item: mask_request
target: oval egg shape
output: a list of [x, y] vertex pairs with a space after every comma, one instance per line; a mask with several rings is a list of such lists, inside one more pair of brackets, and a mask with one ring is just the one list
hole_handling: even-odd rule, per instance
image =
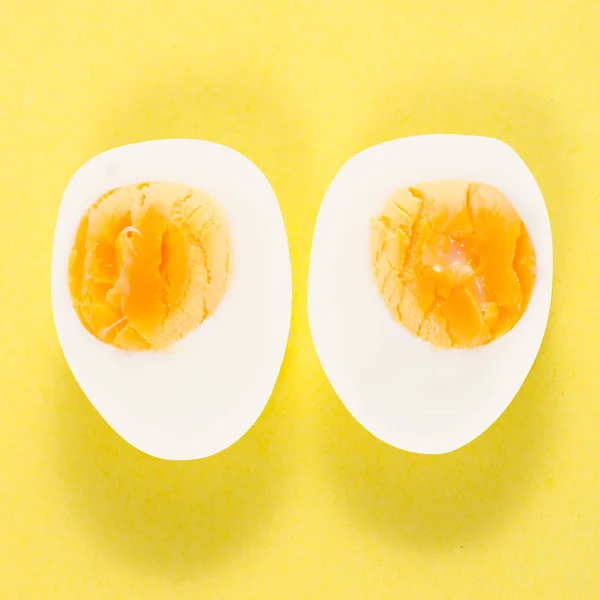
[[[494, 423], [517, 393], [534, 362], [546, 329], [551, 300], [553, 259], [550, 222], [543, 196], [531, 172], [513, 149], [497, 139], [458, 135], [426, 135], [389, 141], [369, 148], [351, 158], [338, 172], [325, 195], [316, 223], [310, 261], [308, 304], [311, 334], [320, 362], [338, 396], [357, 421], [379, 439], [395, 447], [416, 453], [435, 454], [447, 453], [470, 442]], [[392, 318], [379, 295], [372, 274], [369, 253], [370, 219], [379, 214], [385, 201], [400, 188], [438, 180], [466, 180], [489, 184], [504, 194], [514, 206], [529, 233], [536, 254], [537, 274], [530, 301], [522, 317], [509, 332], [489, 344], [469, 349], [439, 349], [413, 335]]]
[[[200, 140], [175, 139], [144, 142], [112, 149], [91, 159], [77, 171], [68, 185], [58, 212], [52, 256], [52, 303], [56, 329], [65, 358], [80, 387], [104, 419], [124, 439], [143, 452], [156, 457], [177, 460], [203, 458], [223, 450], [243, 436], [261, 414], [274, 388], [282, 364], [289, 332], [292, 300], [290, 260], [286, 234], [277, 198], [264, 174], [248, 159], [231, 148]], [[74, 308], [69, 289], [68, 261], [79, 223], [86, 210], [103, 194], [114, 188], [147, 181], [177, 182], [206, 192], [220, 208], [229, 226], [233, 267], [228, 288], [217, 309], [198, 328], [165, 350], [134, 352], [122, 350], [97, 340], [82, 324]]]

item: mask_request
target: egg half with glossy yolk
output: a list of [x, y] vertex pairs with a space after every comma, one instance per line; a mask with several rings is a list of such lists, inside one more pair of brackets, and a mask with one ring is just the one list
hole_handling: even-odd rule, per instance
[[260, 415], [275, 385], [287, 343], [291, 311], [291, 273], [287, 240], [277, 199], [265, 176], [250, 160], [228, 147], [198, 140], [159, 140], [116, 148], [90, 159], [74, 176], [65, 191], [57, 219], [52, 260], [52, 302], [56, 329], [65, 358], [81, 388], [105, 420], [128, 442], [148, 454], [167, 459], [198, 459], [219, 452], [239, 439]]
[[531, 172], [513, 149], [496, 139], [455, 135], [429, 135], [395, 140], [372, 147], [351, 158], [336, 175], [322, 202], [314, 232], [310, 266], [308, 301], [311, 333], [320, 362], [335, 391], [351, 413], [369, 431], [387, 443], [406, 450], [423, 453], [445, 453], [466, 444], [487, 429], [508, 406], [528, 374], [541, 345], [549, 313], [552, 283], [552, 243], [549, 219], [543, 196]]

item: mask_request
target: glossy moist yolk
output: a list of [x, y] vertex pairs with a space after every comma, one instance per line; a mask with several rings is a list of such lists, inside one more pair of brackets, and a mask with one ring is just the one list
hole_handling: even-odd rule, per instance
[[126, 350], [158, 349], [167, 346], [185, 336], [215, 310], [227, 287], [231, 262], [228, 229], [221, 213], [213, 201], [204, 193], [179, 184], [151, 182], [127, 186], [112, 190], [97, 200], [82, 218], [70, 257], [69, 272], [70, 291], [75, 309], [86, 328], [100, 340]]
[[438, 181], [399, 190], [388, 199], [379, 217], [373, 220], [371, 230], [371, 263], [378, 289], [388, 309], [410, 332], [437, 346], [445, 347], [468, 348], [486, 344], [509, 331], [524, 313], [534, 287], [536, 266], [535, 252], [528, 233], [516, 210], [502, 193], [489, 185], [459, 181]]

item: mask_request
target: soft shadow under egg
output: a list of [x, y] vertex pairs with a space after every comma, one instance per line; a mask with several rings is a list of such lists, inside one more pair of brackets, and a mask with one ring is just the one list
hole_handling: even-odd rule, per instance
[[326, 411], [321, 417], [329, 432], [321, 447], [324, 471], [322, 475], [334, 488], [335, 495], [350, 518], [396, 544], [431, 551], [444, 551], [478, 543], [495, 532], [510, 519], [513, 512], [528, 507], [533, 499], [536, 483], [545, 478], [550, 460], [547, 453], [549, 445], [543, 412], [553, 410], [553, 403], [545, 400], [555, 398], [558, 392], [545, 374], [555, 367], [551, 348], [546, 344], [521, 391], [499, 421], [487, 432], [463, 448], [445, 455], [422, 455], [405, 452], [383, 443], [370, 434], [354, 420], [331, 390]]
[[158, 570], [177, 578], [190, 571], [206, 569], [247, 550], [268, 532], [278, 505], [285, 471], [276, 422], [276, 410], [271, 404], [251, 431], [232, 447], [212, 457], [195, 461], [165, 461], [148, 456], [133, 448], [109, 427], [86, 399], [64, 364], [57, 366], [55, 395], [60, 406], [55, 434], [61, 439], [60, 474], [65, 486], [65, 502], [72, 506], [72, 517], [89, 536], [91, 543], [123, 563], [152, 572]]

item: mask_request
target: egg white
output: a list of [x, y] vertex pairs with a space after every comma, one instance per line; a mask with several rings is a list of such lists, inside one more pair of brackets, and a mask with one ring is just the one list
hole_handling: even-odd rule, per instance
[[[289, 331], [291, 311], [291, 268], [286, 234], [277, 199], [265, 176], [251, 161], [231, 148], [205, 141], [174, 139], [138, 143], [110, 150], [93, 158], [77, 171], [64, 193], [57, 220], [52, 259], [52, 304], [58, 337], [67, 362], [83, 391], [111, 427], [133, 446], [153, 456], [170, 459], [191, 459], [209, 456], [231, 445], [249, 429], [263, 410], [272, 392], [282, 363]], [[96, 199], [112, 188], [147, 181], [166, 181], [180, 183], [206, 191], [220, 207], [230, 227], [233, 267], [229, 288], [216, 311], [184, 339], [163, 351], [133, 352], [124, 351], [100, 342], [83, 327], [73, 307], [68, 286], [68, 260], [81, 217]]]
[[[395, 140], [372, 147], [351, 158], [336, 175], [323, 200], [314, 231], [309, 278], [309, 317], [312, 336], [321, 364], [337, 394], [356, 420], [378, 438], [398, 448], [420, 453], [445, 453], [463, 446], [487, 429], [506, 409], [524, 381], [540, 348], [549, 315], [552, 284], [552, 244], [550, 224], [543, 196], [531, 172], [513, 149], [497, 139], [457, 135], [426, 135]], [[536, 253], [537, 277], [530, 302], [524, 315], [509, 333], [487, 345], [473, 349], [437, 349], [409, 333], [391, 317], [377, 291], [370, 266], [369, 245], [370, 219], [378, 214], [391, 193], [400, 188], [426, 181], [460, 179], [490, 184], [504, 193], [516, 209], [528, 230]]]

